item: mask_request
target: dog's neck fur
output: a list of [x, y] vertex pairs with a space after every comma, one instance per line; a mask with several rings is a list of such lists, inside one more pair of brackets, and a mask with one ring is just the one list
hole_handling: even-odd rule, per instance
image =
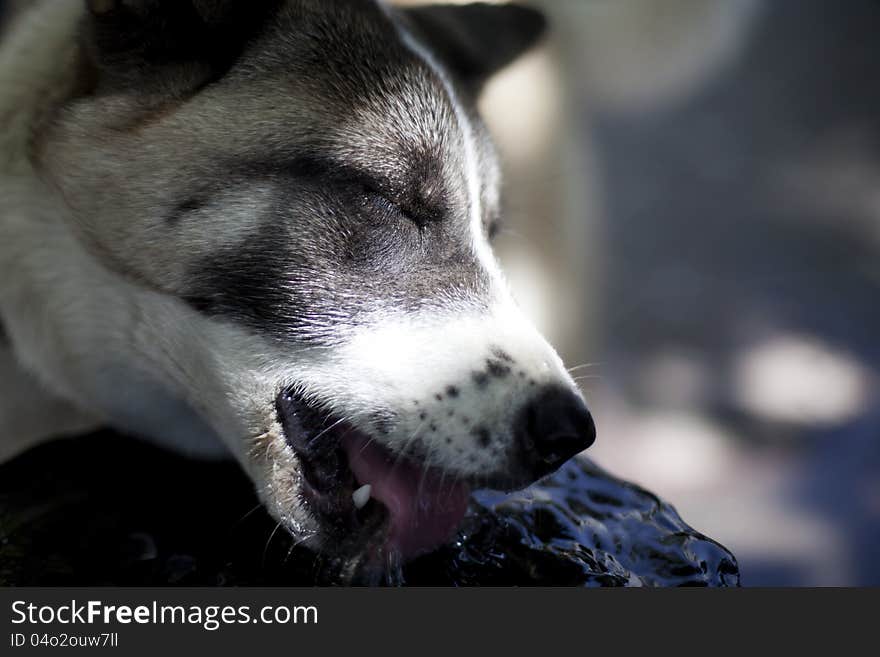
[[[107, 420], [99, 414], [72, 414], [70, 404], [97, 412], [89, 399], [100, 399], [108, 381], [131, 385], [133, 402], [144, 393], [141, 405], [154, 405], [159, 424], [175, 435], [170, 444], [188, 451], [187, 440], [202, 436], [191, 450], [204, 455], [218, 453], [213, 432], [166, 392], [180, 393], [186, 389], [183, 379], [197, 376], [198, 362], [170, 380], [162, 370], [135, 373], [128, 371], [119, 355], [126, 349], [142, 350], [153, 337], [135, 332], [141, 316], [167, 316], [161, 298], [118, 277], [98, 264], [75, 234], [63, 199], [42, 177], [35, 163], [42, 133], [57, 113], [88, 84], [88, 69], [84, 65], [79, 31], [84, 12], [83, 3], [40, 0], [17, 18], [0, 50], [0, 198], [0, 280], [0, 315], [21, 370], [8, 358], [1, 376], [33, 391], [34, 403], [45, 410], [61, 405], [58, 423], [49, 422], [40, 436], [21, 426], [15, 432], [29, 435], [30, 444]], [[104, 359], [82, 358], [69, 347], [109, 339]], [[55, 315], [69, 302], [77, 307], [78, 323], [68, 326]], [[111, 312], [125, 331], [102, 332], [101, 312]], [[1, 417], [7, 428], [20, 426], [20, 418], [35, 415], [19, 407], [11, 424]], [[183, 338], [186, 328], [168, 340], [191, 344], [193, 337]], [[88, 382], [104, 378], [104, 385], [90, 389]], [[115, 426], [126, 427], [125, 417], [113, 417]], [[0, 458], [6, 458], [15, 452], [4, 445]], [[81, 298], [83, 288], [95, 293], [91, 299]], [[174, 324], [158, 318], [163, 331]], [[92, 353], [101, 353], [100, 347], [92, 345]]]
[[[15, 297], [14, 282], [28, 276], [22, 265], [23, 249], [49, 232], [64, 235], [64, 214], [60, 212], [41, 212], [39, 208], [31, 208], [33, 198], [46, 199], [53, 196], [33, 166], [33, 149], [40, 131], [62, 104], [75, 94], [82, 85], [78, 26], [84, 10], [80, 3], [43, 0], [30, 5], [5, 28], [0, 53], [0, 161], [0, 242], [6, 247], [0, 255], [0, 298]], [[47, 384], [34, 376], [33, 369], [20, 366], [28, 356], [13, 349], [12, 330], [0, 313], [0, 420], [4, 438], [0, 442], [0, 463], [48, 439], [95, 430], [102, 423], [102, 419], [49, 392]], [[39, 310], [34, 316], [39, 323]]]
[[49, 120], [58, 107], [83, 87], [85, 70], [78, 35], [78, 28], [84, 12], [82, 3], [41, 0], [23, 12], [9, 29], [0, 50], [0, 87], [4, 90], [0, 100], [0, 170], [3, 175], [26, 175], [32, 173], [32, 151], [34, 140], [44, 122]]

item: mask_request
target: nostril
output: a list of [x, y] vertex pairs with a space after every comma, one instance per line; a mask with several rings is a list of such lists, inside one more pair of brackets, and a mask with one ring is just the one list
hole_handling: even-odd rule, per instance
[[582, 399], [572, 391], [560, 386], [553, 386], [544, 389], [522, 410], [517, 422], [518, 426], [519, 445], [527, 465], [536, 478], [556, 470], [567, 460], [592, 445], [595, 440], [596, 432], [592, 417]]

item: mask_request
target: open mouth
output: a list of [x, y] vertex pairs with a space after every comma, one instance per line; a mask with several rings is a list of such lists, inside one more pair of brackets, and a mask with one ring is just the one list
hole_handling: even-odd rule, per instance
[[373, 552], [375, 557], [394, 552], [405, 560], [432, 551], [450, 539], [461, 522], [467, 509], [470, 491], [467, 483], [448, 473], [419, 464], [414, 459], [392, 454], [371, 435], [305, 401], [293, 391], [285, 391], [277, 398], [278, 413], [287, 441], [298, 455], [303, 479], [303, 496], [324, 527], [333, 534], [339, 544], [353, 550]]

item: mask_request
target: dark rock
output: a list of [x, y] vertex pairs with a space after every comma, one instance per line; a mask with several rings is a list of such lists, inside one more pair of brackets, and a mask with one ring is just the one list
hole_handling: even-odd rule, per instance
[[[106, 433], [44, 445], [0, 467], [0, 585], [308, 585], [334, 582], [321, 557], [295, 546], [257, 502], [251, 483], [234, 464], [193, 462], [117, 435]], [[458, 538], [450, 545], [407, 566], [393, 582], [415, 585], [676, 585], [727, 586], [740, 584], [735, 558], [720, 545], [688, 527], [670, 506], [642, 489], [607, 475], [588, 461], [571, 462], [540, 486], [509, 496], [492, 493], [478, 493]]]

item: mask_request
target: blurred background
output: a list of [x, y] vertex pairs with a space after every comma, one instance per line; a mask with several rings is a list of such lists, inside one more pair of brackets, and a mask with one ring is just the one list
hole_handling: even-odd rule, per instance
[[492, 84], [482, 102], [508, 167], [508, 227], [500, 248], [518, 299], [557, 344], [586, 393], [597, 418], [600, 437], [588, 455], [613, 473], [636, 482], [674, 503], [686, 521], [729, 547], [739, 558], [744, 585], [880, 585], [880, 261], [880, 3], [875, 0], [547, 0], [543, 5], [554, 27], [546, 44]]

